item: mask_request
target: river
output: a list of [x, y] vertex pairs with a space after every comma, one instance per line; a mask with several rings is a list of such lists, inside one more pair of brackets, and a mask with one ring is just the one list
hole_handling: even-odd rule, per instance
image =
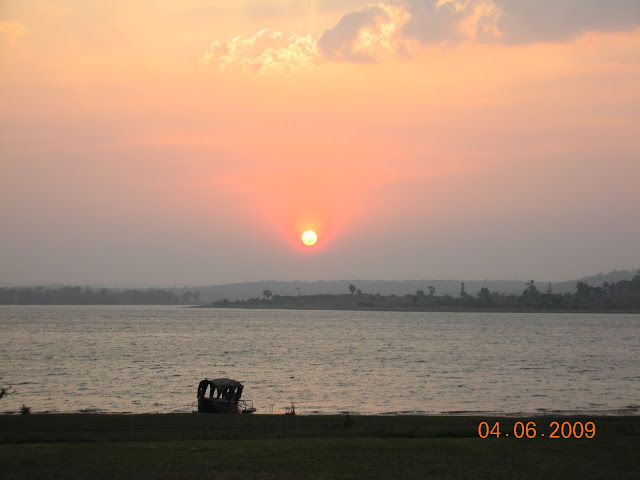
[[230, 377], [245, 383], [243, 398], [252, 399], [259, 413], [281, 413], [293, 403], [300, 414], [327, 414], [349, 411], [356, 414], [434, 414], [469, 412], [504, 414], [570, 412], [609, 414], [640, 414], [640, 314], [429, 313], [208, 309], [168, 306], [1, 306], [0, 311], [0, 383], [13, 386], [16, 392], [0, 401], [0, 411], [17, 412], [23, 403], [34, 412], [117, 412], [140, 413], [188, 412], [196, 410], [196, 387], [202, 378]]

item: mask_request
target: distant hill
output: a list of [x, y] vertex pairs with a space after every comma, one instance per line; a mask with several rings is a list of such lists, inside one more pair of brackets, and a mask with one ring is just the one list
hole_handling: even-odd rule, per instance
[[[347, 294], [351, 283], [366, 294], [396, 295], [414, 294], [419, 290], [428, 291], [429, 286], [435, 287], [435, 295], [447, 295], [456, 296], [460, 295], [461, 283], [464, 281], [466, 292], [474, 296], [483, 288], [487, 288], [492, 292], [507, 294], [522, 294], [528, 280], [518, 281], [490, 280], [424, 280], [399, 281], [369, 280], [304, 281], [268, 281], [248, 282], [196, 287], [175, 288], [170, 290], [180, 295], [188, 291], [200, 291], [199, 303], [207, 303], [227, 299], [231, 301], [263, 297], [262, 291], [268, 289], [275, 295], [288, 296], [328, 294]], [[553, 293], [575, 293], [577, 281], [587, 282], [590, 286], [601, 286], [605, 282], [613, 283], [624, 280], [631, 280], [638, 270], [613, 271], [607, 274], [600, 273], [596, 275], [581, 278], [576, 280], [559, 282], [536, 281], [539, 290], [544, 293], [550, 286]]]

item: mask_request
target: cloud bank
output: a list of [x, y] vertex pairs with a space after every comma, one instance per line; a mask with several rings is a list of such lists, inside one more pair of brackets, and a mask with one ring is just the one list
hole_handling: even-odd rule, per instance
[[373, 63], [388, 57], [408, 55], [417, 46], [455, 46], [463, 42], [492, 43], [509, 45], [566, 41], [589, 31], [624, 31], [640, 27], [640, 1], [636, 0], [393, 0], [388, 2], [370, 4], [361, 10], [350, 12], [343, 16], [334, 27], [326, 31], [317, 40], [309, 36], [295, 35], [285, 38], [280, 32], [264, 29], [250, 37], [238, 37], [229, 42], [215, 41], [202, 59], [205, 63], [216, 64], [222, 68], [231, 64], [238, 64], [248, 70], [256, 72], [272, 68], [290, 69], [297, 66], [327, 61], [334, 62]]
[[624, 31], [640, 27], [640, 3], [636, 0], [498, 0], [494, 2], [501, 7], [503, 11], [498, 23], [498, 27], [502, 33], [504, 44], [524, 44], [542, 42], [566, 41], [589, 31], [600, 31], [605, 32]]

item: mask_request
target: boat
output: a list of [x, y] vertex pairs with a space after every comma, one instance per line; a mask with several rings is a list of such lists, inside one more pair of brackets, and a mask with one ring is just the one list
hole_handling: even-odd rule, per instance
[[[235, 380], [227, 378], [221, 378], [210, 380], [206, 378], [199, 383], [197, 395], [198, 403], [198, 412], [205, 413], [235, 413], [250, 414], [256, 411], [251, 400], [245, 400], [241, 399], [242, 394], [244, 387], [241, 383]], [[209, 393], [207, 397], [207, 390]]]

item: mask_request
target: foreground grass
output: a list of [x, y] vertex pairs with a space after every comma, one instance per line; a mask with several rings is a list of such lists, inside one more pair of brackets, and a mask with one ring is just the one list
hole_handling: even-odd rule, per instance
[[[640, 417], [617, 417], [591, 418], [599, 427], [594, 439], [554, 439], [478, 438], [477, 423], [491, 419], [471, 417], [351, 417], [352, 424], [343, 417], [325, 416], [293, 417], [260, 415], [244, 417], [186, 414], [182, 415], [34, 415], [26, 417], [0, 417], [0, 461], [3, 479], [64, 478], [114, 478], [153, 479], [196, 478], [236, 479], [276, 479], [445, 478], [636, 478], [639, 470]], [[501, 419], [506, 429], [518, 419]], [[558, 419], [536, 418], [539, 425]]]

